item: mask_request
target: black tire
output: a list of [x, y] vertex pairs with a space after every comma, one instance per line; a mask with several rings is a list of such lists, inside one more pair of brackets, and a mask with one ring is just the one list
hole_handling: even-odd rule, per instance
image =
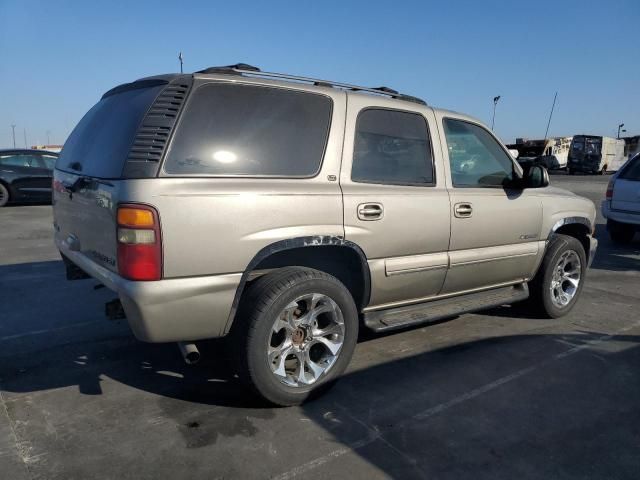
[[630, 225], [617, 222], [613, 220], [607, 220], [607, 228], [610, 237], [613, 242], [617, 244], [625, 245], [631, 243], [635, 235], [635, 228]]
[[4, 207], [9, 202], [10, 198], [10, 194], [6, 186], [1, 183], [0, 184], [0, 207]]
[[[587, 269], [587, 263], [586, 256], [583, 245], [580, 241], [573, 237], [565, 235], [554, 235], [551, 239], [541, 265], [534, 279], [529, 283], [530, 295], [530, 303], [537, 312], [543, 316], [549, 318], [559, 318], [569, 313], [575, 305], [581, 293], [583, 287]], [[579, 258], [581, 270], [579, 283], [575, 293], [567, 305], [560, 307], [553, 302], [551, 290], [551, 284], [554, 274], [554, 270], [560, 259], [563, 254], [568, 251], [572, 251], [576, 252]]]
[[571, 175], [575, 175], [575, 171], [573, 169], [569, 168], [567, 168], [568, 174]]
[[605, 165], [604, 165], [602, 169], [600, 170], [599, 174], [602, 175], [606, 175], [607, 171], [607, 167], [609, 166]]
[[[271, 403], [280, 406], [298, 405], [330, 388], [344, 371], [351, 359], [357, 341], [359, 324], [358, 314], [353, 298], [345, 286], [334, 277], [324, 272], [308, 268], [298, 267], [286, 267], [258, 278], [251, 285], [242, 299], [238, 317], [234, 323], [232, 335], [238, 355], [239, 376], [253, 391]], [[284, 383], [272, 372], [267, 360], [267, 348], [273, 334], [272, 328], [276, 319], [290, 303], [300, 297], [312, 293], [317, 293], [327, 296], [339, 306], [344, 322], [344, 337], [342, 346], [333, 365], [312, 384], [303, 386], [289, 386]]]

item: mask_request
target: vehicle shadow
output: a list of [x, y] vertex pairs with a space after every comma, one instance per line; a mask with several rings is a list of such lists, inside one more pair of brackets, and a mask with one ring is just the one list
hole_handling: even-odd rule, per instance
[[[334, 458], [352, 452], [391, 478], [429, 478], [445, 470], [450, 478], [514, 478], [525, 461], [534, 477], [554, 477], [551, 463], [565, 469], [563, 477], [582, 478], [587, 471], [598, 478], [598, 471], [609, 478], [616, 471], [640, 467], [636, 449], [638, 412], [634, 400], [640, 397], [640, 385], [630, 373], [640, 362], [640, 336], [623, 334], [607, 337], [607, 341], [628, 346], [620, 351], [598, 351], [598, 360], [584, 356], [574, 370], [566, 357], [602, 340], [602, 335], [586, 333], [569, 335], [517, 335], [483, 339], [456, 344], [347, 373], [330, 393], [302, 407], [305, 416], [327, 431], [335, 444]], [[216, 439], [240, 435], [251, 437], [260, 433], [255, 423], [274, 420], [278, 411], [253, 397], [229, 371], [230, 359], [218, 342], [203, 344], [204, 362], [188, 367], [179, 358], [174, 345], [152, 345], [112, 339], [92, 344], [56, 347], [28, 360], [17, 356], [3, 360], [0, 372], [4, 392], [32, 393], [76, 385], [82, 395], [102, 395], [101, 378], [105, 376], [134, 389], [158, 396], [163, 418], [175, 422], [185, 448], [209, 448], [214, 455]], [[304, 468], [315, 468], [323, 463], [312, 457], [299, 459]], [[593, 383], [594, 374], [607, 378], [610, 366], [622, 369], [610, 379]], [[282, 459], [283, 470], [298, 468], [286, 454]], [[273, 440], [276, 451], [287, 452], [286, 437], [280, 442]], [[223, 409], [197, 409], [197, 405], [228, 407]], [[179, 449], [171, 453], [178, 461], [182, 453]], [[284, 472], [264, 471], [267, 477]], [[402, 449], [401, 457], [392, 450]]]
[[612, 242], [606, 229], [606, 224], [597, 224], [595, 235], [599, 243], [597, 251], [591, 267], [592, 269], [614, 271], [619, 271], [640, 270], [640, 235], [636, 234], [634, 241], [627, 245], [619, 245]]

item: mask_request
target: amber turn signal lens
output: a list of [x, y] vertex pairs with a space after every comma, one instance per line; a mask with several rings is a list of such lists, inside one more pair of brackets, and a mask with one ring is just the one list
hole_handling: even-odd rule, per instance
[[119, 208], [117, 214], [117, 221], [119, 225], [139, 227], [154, 227], [154, 217], [152, 212], [148, 210], [131, 208]]

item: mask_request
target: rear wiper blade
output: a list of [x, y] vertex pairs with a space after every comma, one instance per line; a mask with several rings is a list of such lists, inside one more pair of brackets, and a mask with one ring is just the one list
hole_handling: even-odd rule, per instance
[[71, 193], [75, 193], [76, 192], [90, 180], [89, 177], [81, 176], [76, 179], [72, 184], [67, 184], [63, 183], [63, 186], [65, 190]]

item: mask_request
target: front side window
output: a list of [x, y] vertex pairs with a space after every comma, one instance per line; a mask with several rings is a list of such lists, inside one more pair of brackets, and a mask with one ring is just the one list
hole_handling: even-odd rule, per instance
[[351, 178], [355, 182], [410, 185], [434, 184], [433, 164], [428, 129], [425, 118], [419, 114], [381, 109], [365, 109], [358, 117], [355, 135], [355, 142]]
[[248, 85], [210, 83], [202, 86], [194, 92], [176, 132], [164, 165], [164, 172], [174, 175], [223, 175], [301, 177], [311, 177], [319, 171], [324, 152], [331, 120], [332, 102], [330, 98], [322, 95], [285, 89]]
[[513, 181], [513, 163], [511, 159], [489, 132], [477, 125], [456, 119], [444, 119], [444, 127], [448, 150], [453, 185], [457, 187], [506, 187]]
[[19, 154], [12, 155], [6, 155], [0, 156], [0, 165], [4, 166], [25, 167], [30, 167], [34, 159], [31, 155]]

